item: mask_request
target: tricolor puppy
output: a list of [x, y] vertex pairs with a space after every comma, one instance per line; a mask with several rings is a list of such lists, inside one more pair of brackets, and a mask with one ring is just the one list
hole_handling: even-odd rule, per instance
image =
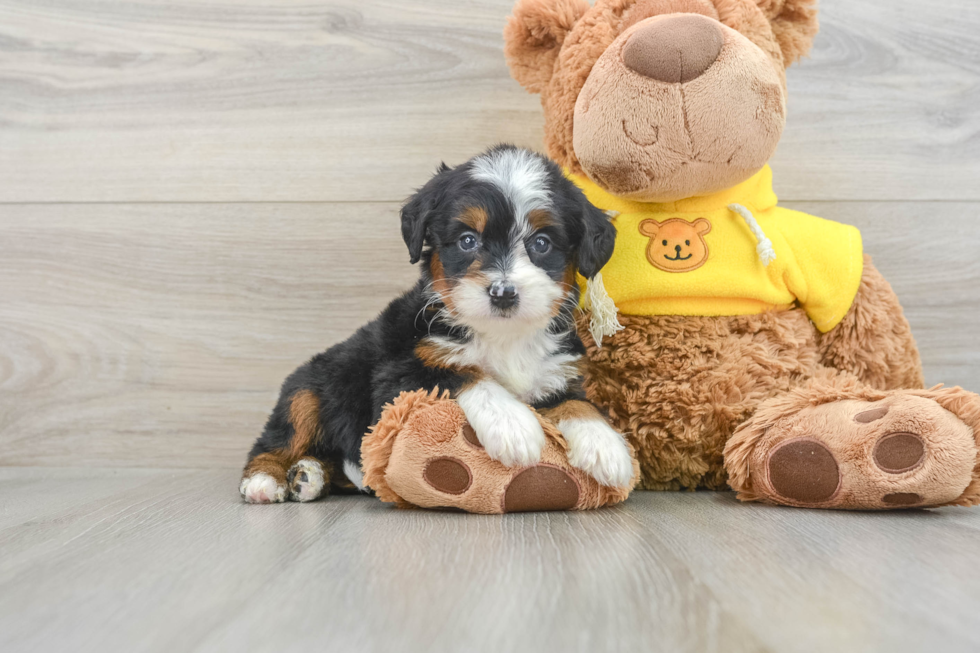
[[404, 391], [439, 388], [451, 391], [489, 455], [509, 467], [537, 463], [546, 438], [529, 405], [549, 416], [560, 427], [570, 446], [570, 461], [607, 486], [628, 486], [633, 465], [625, 441], [584, 398], [580, 367], [585, 350], [574, 328], [573, 315], [579, 300], [576, 271], [591, 278], [612, 256], [616, 232], [606, 215], [591, 205], [555, 164], [534, 152], [501, 145], [453, 169], [443, 166], [402, 210], [402, 232], [413, 263], [422, 261], [421, 278], [415, 287], [391, 303], [380, 316], [345, 341], [314, 357], [285, 380], [278, 403], [252, 450], [240, 488], [248, 502], [309, 501], [321, 496], [328, 485], [364, 488], [359, 463], [362, 437], [381, 414], [383, 407]]

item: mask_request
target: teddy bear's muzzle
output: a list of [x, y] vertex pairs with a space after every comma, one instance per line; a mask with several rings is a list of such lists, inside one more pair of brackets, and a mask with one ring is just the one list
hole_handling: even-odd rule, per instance
[[761, 170], [775, 151], [785, 123], [785, 93], [783, 65], [742, 34], [707, 16], [686, 13], [654, 16], [640, 21], [623, 32], [596, 61], [576, 101], [573, 123], [573, 148], [582, 170], [601, 187], [624, 198], [650, 202], [667, 202], [724, 190], [742, 182]]

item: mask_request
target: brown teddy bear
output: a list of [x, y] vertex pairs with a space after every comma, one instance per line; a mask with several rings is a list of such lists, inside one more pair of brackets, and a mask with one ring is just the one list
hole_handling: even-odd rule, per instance
[[778, 207], [767, 165], [782, 134], [786, 112], [785, 68], [807, 52], [817, 31], [815, 0], [595, 0], [519, 0], [505, 31], [506, 55], [514, 77], [529, 91], [542, 95], [547, 149], [596, 205], [612, 214], [618, 231], [616, 252], [597, 284], [586, 292], [594, 310], [579, 320], [592, 365], [588, 378], [588, 394], [629, 438], [639, 457], [642, 489], [735, 488], [742, 500], [821, 508], [877, 509], [980, 504], [980, 397], [958, 388], [924, 390], [919, 354], [896, 295], [865, 254], [857, 229]]

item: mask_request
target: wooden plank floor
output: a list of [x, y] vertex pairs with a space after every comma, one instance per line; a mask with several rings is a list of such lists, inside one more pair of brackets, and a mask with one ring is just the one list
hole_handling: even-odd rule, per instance
[[620, 507], [593, 512], [482, 516], [396, 510], [369, 497], [337, 497], [306, 505], [249, 506], [238, 501], [234, 471], [0, 469], [0, 651], [24, 651], [509, 651], [805, 652], [816, 651], [977, 651], [980, 645], [976, 616], [980, 607], [980, 511], [956, 509], [878, 514], [838, 513], [740, 505], [727, 493], [638, 493]]

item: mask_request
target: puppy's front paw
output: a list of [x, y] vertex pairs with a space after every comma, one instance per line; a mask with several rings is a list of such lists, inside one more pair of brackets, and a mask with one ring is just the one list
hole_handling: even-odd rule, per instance
[[545, 442], [545, 435], [537, 418], [524, 405], [518, 404], [520, 408], [501, 415], [490, 423], [474, 428], [478, 438], [489, 456], [507, 466], [527, 466], [539, 462]]
[[506, 466], [527, 466], [539, 462], [545, 442], [545, 436], [539, 420], [527, 406], [516, 399], [500, 386], [494, 383], [483, 381], [460, 395], [458, 402], [488, 455]]
[[240, 492], [247, 503], [279, 503], [284, 501], [286, 497], [286, 486], [278, 484], [276, 480], [268, 474], [260, 472], [242, 479], [240, 486]]
[[630, 485], [633, 475], [633, 464], [625, 438], [603, 421], [595, 419], [573, 419], [560, 422], [559, 426], [569, 445], [569, 462], [575, 467], [587, 472], [600, 483], [608, 487], [624, 488]]

